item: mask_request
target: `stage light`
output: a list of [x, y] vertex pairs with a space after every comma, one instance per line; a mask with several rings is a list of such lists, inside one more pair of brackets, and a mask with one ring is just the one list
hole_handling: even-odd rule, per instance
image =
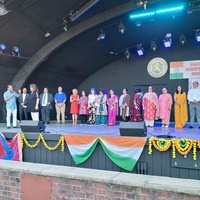
[[151, 41], [150, 45], [152, 50], [155, 51], [156, 51], [157, 47], [156, 43], [153, 41]]
[[137, 27], [140, 27], [142, 24], [142, 22], [140, 21], [138, 21], [135, 23]]
[[5, 15], [9, 12], [11, 11], [9, 10], [7, 10], [4, 4], [3, 5], [4, 0], [0, 2], [0, 16], [4, 16]]
[[180, 39], [180, 43], [184, 45], [186, 41], [186, 39], [184, 35], [183, 34], [178, 38]]
[[70, 17], [71, 21], [73, 21], [80, 17], [82, 15], [93, 6], [98, 2], [101, 0], [91, 0], [88, 2], [81, 8], [79, 10], [73, 11], [70, 12]]
[[125, 31], [125, 27], [123, 23], [121, 23], [118, 25], [119, 31], [119, 33], [120, 31], [123, 35]]
[[178, 11], [184, 9], [184, 6], [179, 6], [177, 7], [169, 8], [157, 10], [156, 11], [157, 14], [163, 13], [170, 12]]
[[130, 52], [128, 48], [127, 48], [124, 53], [126, 59], [129, 59], [130, 57]]
[[197, 42], [200, 42], [200, 30], [197, 30], [195, 34], [195, 39], [196, 37]]
[[166, 36], [164, 38], [163, 43], [166, 48], [171, 47], [172, 44], [171, 33], [170, 33], [166, 34]]
[[0, 54], [2, 54], [2, 53], [6, 48], [5, 44], [1, 43], [3, 44], [0, 44]]
[[45, 33], [44, 37], [49, 37], [50, 35], [50, 33], [48, 32], [46, 33]]
[[12, 50], [12, 55], [15, 56], [19, 56], [20, 49], [16, 46], [14, 46]]
[[61, 24], [63, 27], [63, 29], [66, 33], [68, 29], [67, 26], [67, 21], [64, 19]]
[[104, 40], [106, 35], [104, 31], [101, 29], [101, 30], [98, 37], [97, 36], [97, 41], [102, 40]]
[[137, 45], [137, 52], [139, 56], [145, 55], [144, 54], [144, 47], [143, 49], [142, 45]]
[[140, 18], [151, 16], [156, 14], [155, 13], [154, 11], [152, 12], [146, 12], [139, 14], [134, 14], [130, 15], [130, 17], [131, 19]]

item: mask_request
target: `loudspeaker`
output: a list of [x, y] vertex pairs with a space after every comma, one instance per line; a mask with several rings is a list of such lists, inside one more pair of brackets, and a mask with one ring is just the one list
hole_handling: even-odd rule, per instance
[[146, 137], [147, 133], [147, 130], [146, 126], [144, 122], [120, 122], [120, 126], [119, 127], [120, 131], [120, 135], [123, 136], [133, 136], [142, 137]]
[[45, 126], [42, 122], [38, 121], [28, 120], [22, 120], [20, 124], [20, 125], [22, 132], [39, 132], [37, 133], [41, 132], [44, 132], [45, 130]]

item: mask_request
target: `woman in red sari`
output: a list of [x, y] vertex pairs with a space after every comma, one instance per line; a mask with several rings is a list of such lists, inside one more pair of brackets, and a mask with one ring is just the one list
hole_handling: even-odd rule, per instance
[[135, 92], [133, 100], [132, 108], [131, 113], [131, 117], [130, 121], [133, 122], [141, 122], [142, 120], [142, 99], [143, 93], [142, 95], [141, 89], [136, 89]]
[[145, 123], [147, 127], [153, 127], [154, 125], [154, 120], [158, 118], [159, 112], [158, 98], [157, 94], [153, 91], [153, 87], [151, 86], [148, 87], [148, 92], [144, 95], [142, 103], [144, 112], [144, 117]]

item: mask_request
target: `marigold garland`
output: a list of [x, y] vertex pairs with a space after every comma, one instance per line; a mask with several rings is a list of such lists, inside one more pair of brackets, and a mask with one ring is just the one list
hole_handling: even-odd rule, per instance
[[176, 139], [170, 140], [162, 138], [156, 138], [152, 137], [150, 138], [149, 139], [148, 154], [152, 154], [153, 150], [152, 151], [152, 146], [158, 150], [159, 151], [164, 152], [162, 151], [167, 151], [171, 146], [172, 150], [172, 158], [176, 158], [176, 151], [182, 155], [187, 155], [192, 149], [193, 156], [193, 160], [197, 160], [197, 147], [200, 148], [200, 140], [198, 140], [198, 141], [186, 138]]
[[49, 150], [51, 151], [56, 150], [61, 144], [61, 151], [64, 151], [64, 137], [62, 134], [57, 144], [53, 147], [49, 147], [46, 142], [43, 135], [41, 133], [39, 136], [36, 142], [34, 143], [36, 144], [30, 144], [27, 140], [24, 134], [22, 132], [21, 137], [21, 148], [23, 148], [24, 144], [25, 143], [29, 148], [33, 148], [37, 147], [40, 141], [42, 141], [43, 145]]

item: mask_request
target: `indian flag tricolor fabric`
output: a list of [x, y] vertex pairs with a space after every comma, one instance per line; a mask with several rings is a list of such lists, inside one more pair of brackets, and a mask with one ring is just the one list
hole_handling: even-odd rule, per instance
[[146, 138], [128, 137], [121, 137], [99, 136], [93, 136], [73, 135], [69, 135], [67, 134], [63, 136], [65, 136], [65, 140], [71, 155], [74, 161], [77, 165], [86, 161], [91, 155], [95, 149], [97, 144], [100, 143], [102, 147], [102, 148], [106, 154], [115, 164], [124, 169], [128, 171], [132, 171], [140, 156], [142, 152], [147, 139]]

